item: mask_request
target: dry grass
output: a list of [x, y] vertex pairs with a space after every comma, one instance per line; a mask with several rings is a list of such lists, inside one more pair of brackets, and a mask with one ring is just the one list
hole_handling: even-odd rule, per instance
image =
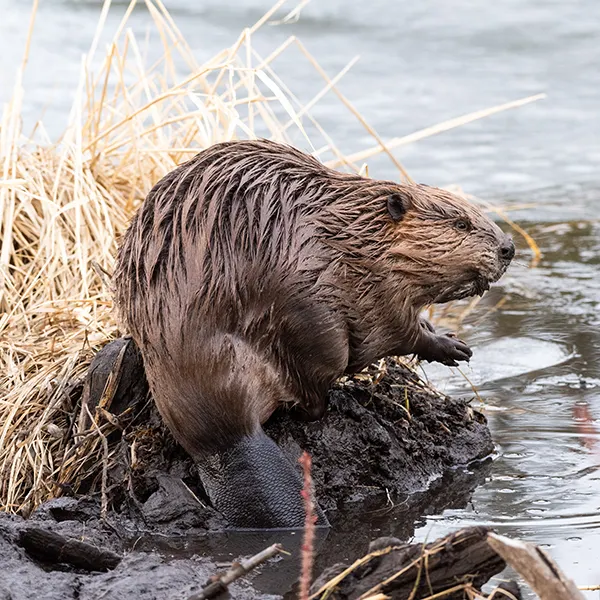
[[[347, 68], [331, 80], [299, 41], [292, 37], [266, 57], [259, 56], [251, 45], [254, 34], [269, 21], [281, 17], [281, 0], [256, 25], [244, 30], [234, 44], [200, 65], [160, 0], [144, 1], [162, 45], [161, 59], [153, 63], [145, 59], [138, 40], [127, 25], [136, 0], [126, 10], [122, 21], [102, 56], [98, 51], [110, 2], [105, 3], [89, 53], [82, 59], [80, 84], [75, 94], [68, 127], [57, 143], [50, 142], [41, 123], [37, 124], [34, 137], [26, 138], [20, 128], [24, 94], [21, 84], [37, 7], [34, 3], [27, 47], [10, 103], [4, 108], [0, 128], [0, 509], [26, 513], [42, 501], [68, 487], [76, 487], [90, 468], [89, 459], [107, 453], [105, 434], [113, 425], [98, 415], [91, 430], [85, 430], [78, 400], [80, 380], [94, 351], [108, 339], [118, 335], [108, 283], [118, 239], [139, 203], [157, 180], [199, 150], [215, 142], [258, 135], [296, 143], [314, 151], [323, 161], [356, 171], [364, 170], [361, 161], [377, 153], [386, 152], [403, 177], [404, 171], [389, 149], [538, 98], [534, 97], [467, 116], [386, 144], [334, 87]], [[310, 114], [310, 108], [331, 90], [338, 95], [340, 101], [374, 138], [375, 147], [347, 158]], [[296, 52], [297, 60], [307, 60], [323, 83], [322, 93], [301, 103], [272, 69], [272, 63], [282, 52]]]

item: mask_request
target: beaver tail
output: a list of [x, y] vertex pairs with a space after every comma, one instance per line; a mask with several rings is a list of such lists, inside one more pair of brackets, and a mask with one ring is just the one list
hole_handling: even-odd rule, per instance
[[[226, 450], [212, 453], [196, 463], [200, 478], [212, 504], [227, 520], [233, 527], [253, 529], [260, 523], [260, 528], [285, 529], [303, 528], [305, 521], [305, 514], [301, 493], [303, 485], [300, 475], [273, 440], [266, 435], [261, 427], [253, 434], [242, 438]], [[314, 502], [316, 513], [318, 517], [317, 526], [328, 527], [329, 523], [315, 500]]]

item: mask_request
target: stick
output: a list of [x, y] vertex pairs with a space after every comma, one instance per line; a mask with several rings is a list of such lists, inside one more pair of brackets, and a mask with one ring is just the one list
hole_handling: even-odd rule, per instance
[[27, 528], [19, 532], [18, 544], [35, 558], [43, 562], [48, 562], [53, 564], [64, 563], [89, 571], [107, 571], [115, 568], [122, 559], [119, 555], [110, 551], [100, 549], [92, 545], [75, 539], [67, 538], [57, 533], [38, 528]]
[[200, 593], [190, 596], [187, 600], [207, 600], [215, 597], [227, 591], [227, 586], [239, 578], [247, 574], [255, 568], [283, 551], [281, 544], [273, 544], [273, 545], [251, 557], [240, 562], [234, 562], [230, 570], [223, 574], [217, 574], [213, 576], [208, 584]]
[[489, 546], [495, 551], [524, 578], [541, 600], [586, 600], [572, 580], [566, 577], [548, 554], [535, 545], [514, 540], [495, 534], [489, 533], [487, 537]]

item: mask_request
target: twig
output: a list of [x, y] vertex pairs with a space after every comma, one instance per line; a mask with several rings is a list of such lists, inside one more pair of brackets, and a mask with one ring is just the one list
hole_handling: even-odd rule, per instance
[[210, 582], [200, 593], [190, 596], [187, 600], [206, 600], [214, 598], [223, 593], [227, 592], [227, 586], [239, 578], [247, 574], [255, 568], [283, 551], [283, 547], [279, 544], [274, 544], [249, 558], [238, 562], [234, 562], [231, 569], [221, 575], [217, 574], [212, 577]]
[[315, 527], [317, 517], [314, 512], [313, 493], [313, 485], [311, 473], [311, 457], [305, 450], [299, 460], [300, 465], [302, 466], [304, 484], [302, 492], [301, 490], [305, 512], [304, 540], [301, 548], [301, 566], [300, 589], [299, 600], [308, 600], [312, 576], [312, 571], [314, 559], [314, 549]]

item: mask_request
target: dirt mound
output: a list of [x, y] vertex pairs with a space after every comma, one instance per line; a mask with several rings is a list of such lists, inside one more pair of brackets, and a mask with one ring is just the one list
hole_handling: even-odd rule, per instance
[[[87, 456], [89, 476], [76, 487], [63, 483], [64, 496], [41, 505], [28, 520], [0, 513], [0, 558], [4, 566], [0, 584], [0, 598], [28, 598], [44, 590], [44, 598], [138, 598], [142, 599], [185, 598], [198, 591], [212, 574], [223, 569], [216, 560], [197, 556], [218, 556], [206, 534], [227, 531], [227, 523], [209, 504], [190, 459], [164, 426], [148, 394], [142, 363], [135, 347], [125, 338], [108, 344], [93, 362], [80, 400], [104, 432], [104, 451]], [[339, 558], [334, 548], [350, 549], [348, 534], [354, 527], [352, 554], [363, 552], [368, 540], [352, 524], [375, 505], [398, 500], [400, 528], [392, 533], [405, 539], [412, 534], [414, 521], [427, 512], [439, 512], [447, 505], [465, 505], [486, 468], [458, 469], [493, 452], [493, 444], [484, 416], [471, 409], [467, 401], [443, 397], [427, 387], [411, 369], [390, 359], [370, 371], [340, 382], [330, 392], [330, 407], [324, 419], [314, 423], [297, 422], [287, 410], [278, 410], [264, 428], [294, 462], [304, 449], [312, 455], [315, 492], [334, 527], [318, 536], [316, 568], [321, 569]], [[293, 561], [264, 566], [251, 583], [237, 582], [230, 591], [234, 598], [273, 598], [268, 593], [284, 594], [294, 586], [299, 566]], [[243, 537], [229, 551], [232, 556], [250, 554], [263, 547], [267, 539]], [[298, 557], [301, 538], [272, 532], [294, 556]], [[107, 375], [113, 370], [113, 384], [102, 394]], [[53, 534], [59, 550], [52, 555]], [[194, 550], [193, 538], [205, 542]], [[213, 538], [220, 549], [224, 539]], [[96, 561], [98, 569], [88, 567]]]
[[[425, 385], [415, 372], [394, 360], [389, 359], [369, 371], [342, 381], [329, 392], [329, 411], [322, 420], [312, 423], [297, 422], [285, 408], [277, 411], [265, 426], [266, 431], [295, 463], [304, 449], [312, 455], [315, 490], [321, 506], [330, 513], [343, 506], [373, 498], [408, 494], [425, 489], [446, 471], [489, 455], [494, 449], [484, 416], [473, 410], [465, 400], [444, 397]], [[107, 507], [149, 527], [218, 530], [227, 525], [210, 506], [191, 460], [166, 429], [149, 397], [140, 355], [132, 342], [124, 337], [105, 346], [91, 365], [89, 383], [84, 391], [83, 400], [93, 412], [96, 408], [92, 399], [101, 397], [107, 374], [115, 369], [117, 383], [107, 399], [105, 394], [100, 415], [112, 420], [122, 431], [116, 431], [108, 438], [114, 447], [105, 475], [104, 496]], [[99, 460], [95, 478], [90, 477], [82, 491], [97, 494], [100, 487]]]

